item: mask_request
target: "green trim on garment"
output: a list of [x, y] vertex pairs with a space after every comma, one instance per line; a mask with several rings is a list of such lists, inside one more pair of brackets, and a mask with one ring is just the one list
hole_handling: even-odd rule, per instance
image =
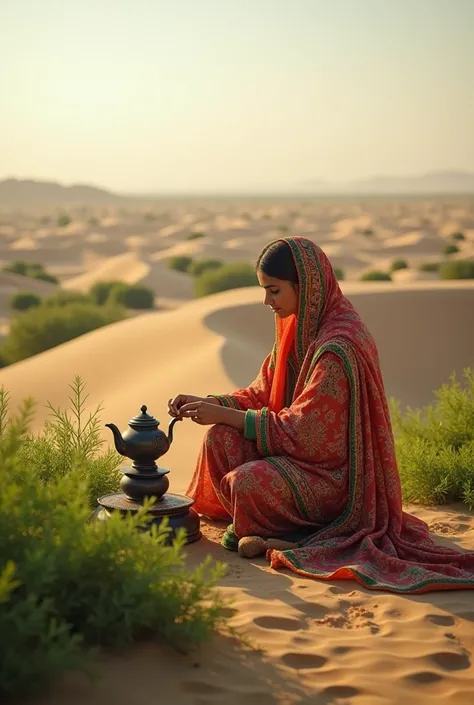
[[244, 433], [244, 438], [254, 441], [257, 439], [257, 429], [256, 425], [257, 419], [257, 410], [250, 409], [245, 412]]
[[206, 396], [210, 397], [215, 398], [219, 400], [224, 407], [229, 408], [233, 408], [239, 410], [241, 409], [235, 399], [230, 395], [215, 395], [211, 394]]
[[271, 451], [268, 442], [268, 429], [269, 431], [268, 417], [269, 411], [267, 407], [263, 407], [258, 413], [257, 443], [261, 452], [264, 457], [267, 457], [271, 455]]

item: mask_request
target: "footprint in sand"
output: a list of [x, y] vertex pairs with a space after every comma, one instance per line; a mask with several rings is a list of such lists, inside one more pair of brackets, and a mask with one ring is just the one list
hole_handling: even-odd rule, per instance
[[301, 629], [301, 624], [297, 619], [280, 617], [266, 616], [254, 617], [253, 623], [265, 629], [270, 629], [290, 631], [296, 631]]
[[409, 674], [405, 677], [405, 680], [413, 684], [418, 685], [427, 685], [438, 682], [443, 680], [443, 676], [439, 674], [432, 671], [424, 671], [422, 672], [417, 672]]
[[341, 685], [333, 685], [325, 688], [320, 693], [331, 698], [346, 698], [353, 697], [361, 693], [360, 689], [351, 686]]
[[183, 681], [180, 686], [184, 691], [189, 693], [201, 695], [223, 695], [226, 691], [225, 689], [211, 683], [203, 681], [198, 681], [191, 680], [187, 681]]
[[296, 670], [311, 669], [316, 669], [320, 668], [326, 664], [327, 659], [321, 656], [314, 654], [310, 654], [298, 652], [284, 654], [281, 658], [284, 664], [289, 667]]
[[470, 658], [466, 653], [446, 652], [438, 652], [431, 655], [431, 660], [437, 665], [447, 671], [464, 670], [469, 668], [471, 664]]
[[426, 620], [438, 626], [453, 626], [455, 623], [455, 619], [448, 615], [429, 614], [425, 616]]

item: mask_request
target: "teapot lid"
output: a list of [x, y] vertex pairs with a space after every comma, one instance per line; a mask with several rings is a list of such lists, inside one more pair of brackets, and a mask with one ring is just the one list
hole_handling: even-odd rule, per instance
[[139, 430], [154, 429], [158, 428], [159, 424], [158, 420], [154, 417], [147, 413], [147, 406], [142, 404], [141, 409], [142, 413], [134, 417], [129, 421], [129, 425], [131, 428]]

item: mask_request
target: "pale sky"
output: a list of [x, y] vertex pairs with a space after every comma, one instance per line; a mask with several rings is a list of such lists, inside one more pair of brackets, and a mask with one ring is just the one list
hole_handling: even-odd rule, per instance
[[347, 180], [380, 174], [411, 175], [437, 169], [474, 169], [474, 0], [0, 0], [0, 176], [92, 183], [119, 191], [181, 192], [294, 188], [309, 180]]

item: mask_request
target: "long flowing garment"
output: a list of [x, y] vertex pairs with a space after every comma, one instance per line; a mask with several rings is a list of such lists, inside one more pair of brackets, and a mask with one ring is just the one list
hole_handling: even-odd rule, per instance
[[257, 379], [247, 388], [217, 397], [223, 405], [245, 411], [245, 434], [223, 424], [208, 429], [188, 493], [195, 501], [195, 509], [205, 516], [232, 521], [229, 534], [237, 539], [247, 536], [277, 537], [298, 541], [295, 550], [269, 550], [266, 555], [273, 568], [287, 567], [302, 575], [323, 579], [355, 579], [367, 588], [403, 593], [419, 593], [435, 590], [474, 588], [474, 552], [465, 553], [433, 543], [425, 522], [404, 512], [392, 430], [376, 345], [351, 303], [342, 294], [328, 259], [309, 239], [282, 238], [291, 248], [299, 276], [299, 310], [293, 323], [294, 337], [288, 335], [289, 320], [276, 319], [276, 340], [271, 354], [265, 359]]

